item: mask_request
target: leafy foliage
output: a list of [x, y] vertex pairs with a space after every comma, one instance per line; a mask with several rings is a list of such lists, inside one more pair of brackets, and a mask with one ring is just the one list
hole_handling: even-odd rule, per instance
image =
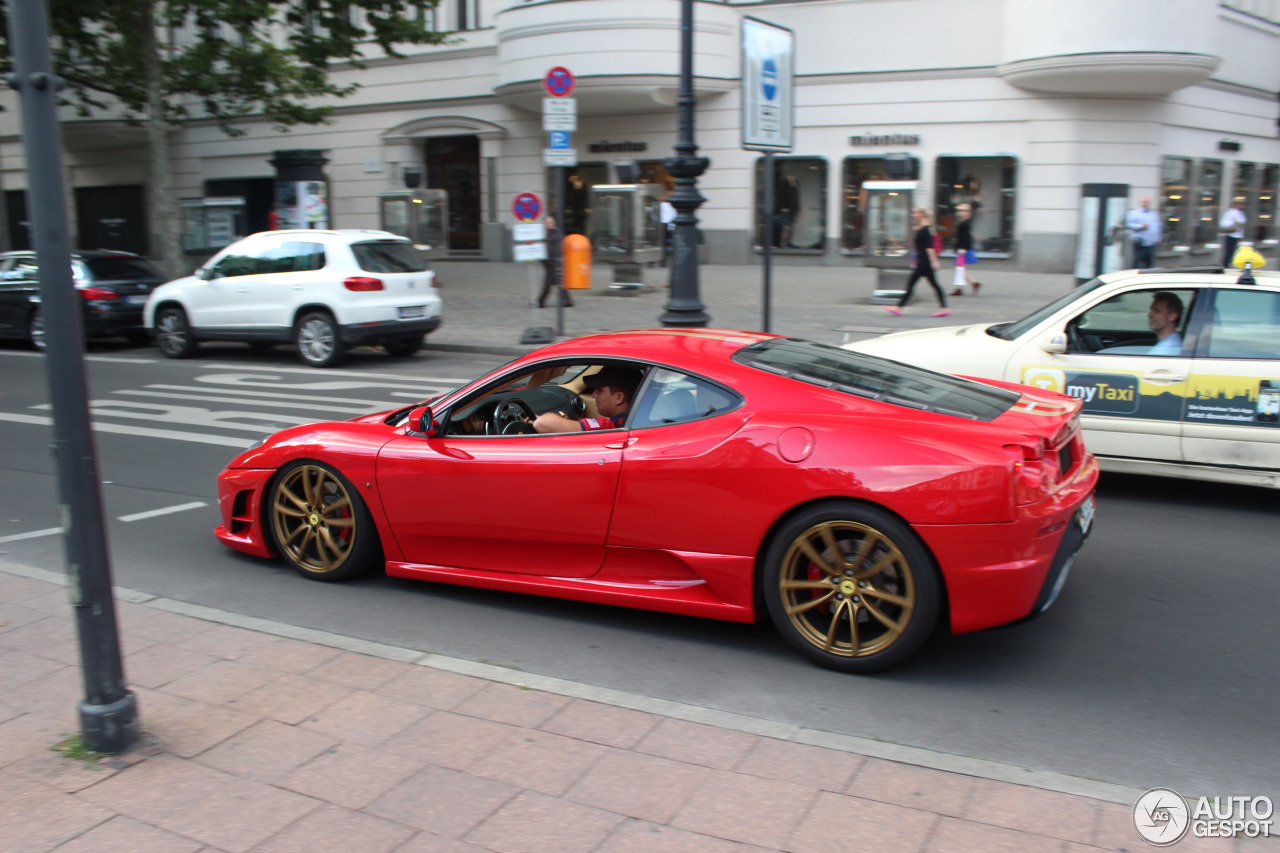
[[[323, 122], [333, 109], [328, 103], [353, 91], [355, 86], [338, 86], [328, 78], [332, 63], [347, 63], [360, 68], [374, 45], [388, 56], [399, 56], [397, 45], [448, 43], [450, 34], [428, 30], [429, 11], [439, 0], [423, 0], [408, 4], [391, 0], [48, 0], [55, 68], [67, 84], [62, 96], [86, 117], [108, 110], [122, 112], [127, 120], [140, 121], [149, 117], [147, 83], [147, 53], [159, 55], [159, 96], [167, 123], [195, 117], [213, 118], [227, 133], [238, 134], [235, 122], [250, 116], [265, 116], [277, 129]], [[8, 70], [7, 19], [0, 19], [0, 35], [5, 41], [0, 70]]]

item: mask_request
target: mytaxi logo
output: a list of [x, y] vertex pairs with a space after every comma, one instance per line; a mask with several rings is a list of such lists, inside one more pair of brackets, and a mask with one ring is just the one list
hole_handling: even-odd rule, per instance
[[1065, 393], [1066, 379], [1064, 372], [1056, 369], [1037, 367], [1023, 367], [1021, 383], [1045, 390], [1060, 393]]

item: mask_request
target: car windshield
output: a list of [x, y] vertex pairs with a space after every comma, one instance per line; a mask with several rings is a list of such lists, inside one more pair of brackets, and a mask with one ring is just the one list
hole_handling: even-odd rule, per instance
[[351, 249], [361, 269], [370, 272], [388, 273], [425, 271], [427, 266], [412, 245], [405, 241], [384, 241], [353, 243]]
[[164, 278], [152, 265], [142, 258], [123, 256], [105, 256], [107, 257], [86, 258], [82, 260], [96, 280], [156, 280]]
[[986, 329], [987, 334], [1006, 340], [1016, 339], [1071, 302], [1103, 285], [1101, 278], [1096, 278], [1079, 286], [1020, 320], [1009, 323], [996, 324]]
[[901, 406], [987, 422], [993, 420], [1013, 406], [1021, 398], [1018, 393], [836, 347], [803, 340], [778, 338], [752, 344], [736, 352], [733, 358], [740, 363], [840, 392]]

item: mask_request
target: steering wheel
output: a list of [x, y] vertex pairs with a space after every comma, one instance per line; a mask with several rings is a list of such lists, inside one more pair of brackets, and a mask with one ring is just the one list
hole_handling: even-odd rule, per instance
[[499, 404], [495, 409], [490, 425], [490, 434], [498, 435], [519, 434], [529, 434], [534, 432], [533, 426], [525, 421], [535, 419], [535, 414], [530, 406], [518, 397], [510, 397]]
[[1086, 342], [1083, 334], [1079, 329], [1077, 323], [1071, 322], [1066, 326], [1068, 346], [1067, 352], [1071, 353], [1086, 353], [1091, 352]]

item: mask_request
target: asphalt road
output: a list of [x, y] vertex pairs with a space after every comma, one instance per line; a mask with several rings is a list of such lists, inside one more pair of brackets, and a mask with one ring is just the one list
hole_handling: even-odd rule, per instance
[[[1039, 620], [1015, 627], [934, 641], [908, 666], [876, 677], [845, 676], [813, 667], [792, 652], [768, 625], [750, 626], [378, 577], [335, 586], [307, 581], [278, 563], [253, 559], [222, 548], [210, 535], [217, 519], [214, 477], [238, 448], [286, 425], [391, 408], [437, 393], [507, 359], [426, 351], [400, 361], [371, 350], [358, 351], [341, 371], [304, 369], [285, 349], [261, 354], [240, 346], [205, 346], [196, 360], [167, 362], [152, 350], [96, 345], [88, 361], [98, 455], [117, 584], [234, 612], [794, 724], [1146, 788], [1167, 785], [1187, 795], [1280, 795], [1275, 743], [1280, 742], [1280, 680], [1274, 652], [1280, 645], [1280, 559], [1280, 502], [1275, 491], [1104, 475], [1095, 528], [1057, 605]], [[63, 565], [49, 427], [43, 358], [17, 345], [0, 344], [0, 559], [55, 570]]]

